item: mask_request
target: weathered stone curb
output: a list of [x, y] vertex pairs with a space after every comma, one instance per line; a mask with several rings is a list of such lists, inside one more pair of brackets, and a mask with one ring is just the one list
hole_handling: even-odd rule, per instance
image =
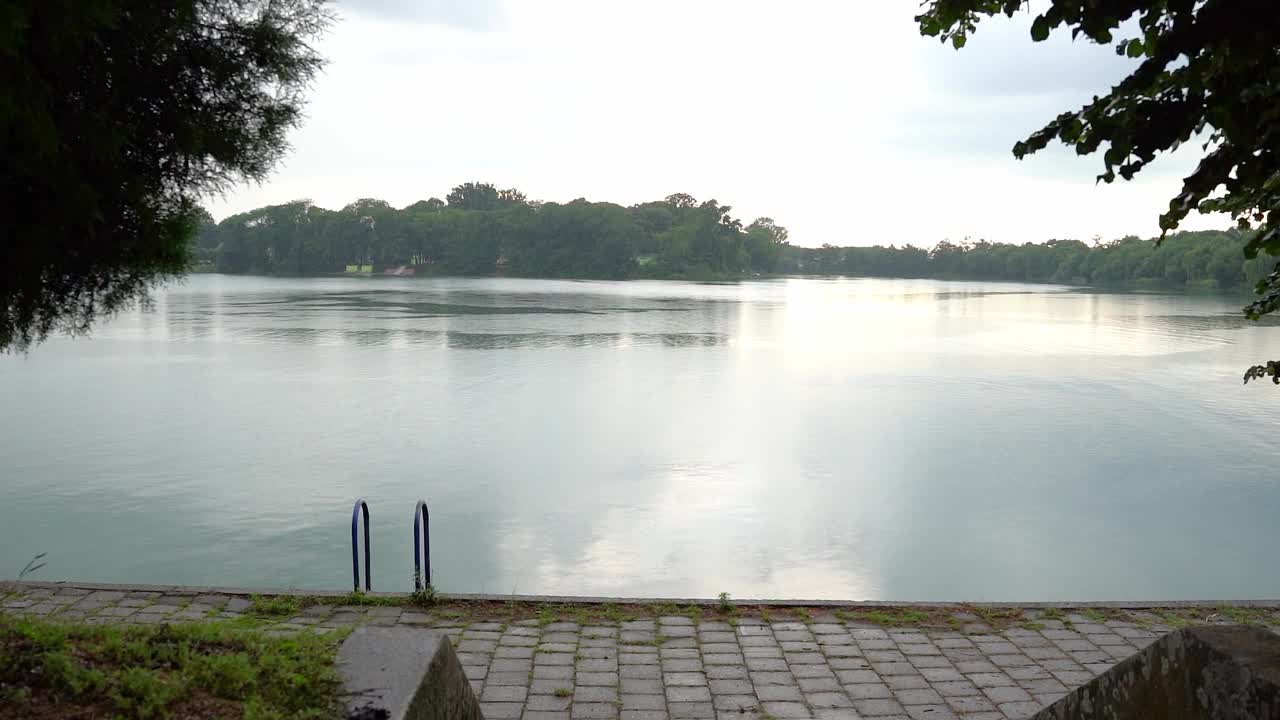
[[[1224, 606], [1280, 609], [1280, 599], [1231, 600], [1124, 600], [1090, 601], [913, 601], [802, 599], [752, 599], [732, 598], [732, 604], [746, 606], [756, 605], [782, 607], [917, 608], [1013, 607], [1032, 609], [1091, 609], [1198, 608]], [[141, 592], [187, 595], [215, 594], [236, 596], [273, 595], [330, 598], [341, 598], [350, 595], [348, 591], [295, 588], [255, 588], [228, 586], [198, 586], [102, 583], [70, 581], [32, 581], [0, 580], [0, 588], [15, 589], [80, 589], [94, 591]], [[678, 597], [674, 598], [464, 593], [437, 593], [440, 600], [499, 602], [641, 605], [660, 604], [693, 605], [705, 607], [719, 605], [719, 599]], [[407, 598], [412, 593], [375, 591], [363, 594], [375, 598]]]
[[347, 693], [347, 717], [353, 720], [371, 720], [378, 717], [387, 720], [483, 720], [478, 701], [454, 651], [449, 636], [442, 632], [421, 629], [365, 626], [358, 628], [345, 640], [338, 653], [337, 666]]
[[1254, 627], [1234, 625], [1185, 628], [1168, 634], [1036, 714], [1033, 720], [1143, 720], [1148, 717], [1172, 720], [1267, 720], [1280, 717], [1280, 639], [1273, 633]]

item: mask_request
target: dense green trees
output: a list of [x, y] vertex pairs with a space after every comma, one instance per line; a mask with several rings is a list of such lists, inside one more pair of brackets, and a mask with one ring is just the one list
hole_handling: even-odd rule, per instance
[[444, 201], [434, 198], [398, 210], [379, 200], [362, 199], [336, 212], [320, 208], [305, 200], [234, 215], [217, 224], [202, 223], [195, 247], [202, 266], [232, 273], [303, 274], [337, 272], [352, 264], [372, 264], [378, 267], [408, 265], [439, 274], [485, 275], [501, 268], [512, 275], [595, 278], [662, 277], [716, 278], [775, 272], [787, 240], [787, 230], [766, 217], [745, 226], [731, 215], [732, 208], [711, 200], [699, 203], [685, 193], [631, 207], [578, 199], [566, 204], [531, 202], [516, 189], [500, 190], [486, 183], [467, 183], [454, 188]]
[[466, 183], [449, 192], [447, 202], [434, 198], [398, 210], [378, 199], [361, 199], [333, 212], [303, 201], [262, 208], [229, 217], [216, 225], [204, 215], [195, 250], [205, 267], [223, 272], [298, 275], [342, 272], [348, 264], [371, 265], [378, 269], [406, 265], [434, 274], [490, 275], [500, 271], [517, 276], [592, 278], [727, 278], [776, 273], [965, 279], [1083, 284], [1157, 284], [1165, 286], [1237, 289], [1264, 278], [1275, 260], [1264, 253], [1247, 261], [1243, 252], [1249, 233], [1238, 230], [1171, 233], [1162, 243], [1130, 237], [1110, 242], [1067, 240], [1018, 244], [942, 241], [931, 249], [907, 245], [804, 248], [789, 244], [787, 229], [765, 216], [745, 226], [715, 200], [700, 202], [683, 193], [629, 207], [580, 199], [565, 204], [530, 202], [518, 190], [499, 190], [485, 183]]
[[911, 246], [838, 247], [804, 248], [787, 246], [778, 269], [783, 272], [888, 277], [909, 277], [1106, 285], [1143, 284], [1176, 287], [1243, 289], [1264, 278], [1278, 259], [1264, 254], [1247, 261], [1243, 254], [1248, 235], [1233, 228], [1227, 231], [1196, 231], [1169, 234], [1162, 242], [1129, 236], [1115, 241], [1087, 244], [1077, 240], [1055, 240], [1044, 243], [1004, 244], [980, 241], [958, 244], [943, 240], [931, 250]]
[[301, 119], [303, 90], [323, 63], [312, 47], [329, 20], [322, 0], [175, 0], [153, 3], [118, 0], [8, 0], [0, 4], [0, 138], [0, 195], [14, 212], [6, 213], [3, 236], [4, 269], [0, 276], [0, 349], [23, 348], [54, 330], [85, 332], [95, 317], [138, 300], [153, 284], [186, 270], [192, 234], [211, 223], [196, 199], [245, 179], [261, 180], [286, 149], [285, 133]]

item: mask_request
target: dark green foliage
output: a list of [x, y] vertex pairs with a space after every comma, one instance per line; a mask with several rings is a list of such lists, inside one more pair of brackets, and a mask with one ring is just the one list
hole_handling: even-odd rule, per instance
[[1251, 287], [1278, 259], [1264, 254], [1247, 261], [1241, 253], [1247, 242], [1245, 234], [1233, 228], [1227, 231], [1174, 232], [1160, 241], [1128, 237], [1113, 241], [1088, 245], [1078, 240], [1055, 240], [1044, 243], [1004, 244], [981, 241], [958, 244], [944, 240], [931, 250], [911, 246], [835, 247], [809, 248], [787, 247], [780, 265], [783, 272], [886, 277], [906, 277], [1104, 285], [1149, 285], [1173, 287], [1240, 289]]
[[60, 705], [70, 714], [77, 705], [98, 705], [122, 717], [139, 718], [166, 717], [174, 707], [197, 695], [243, 704], [245, 717], [274, 718], [333, 718], [338, 709], [340, 683], [333, 666], [338, 637], [307, 633], [275, 637], [217, 622], [153, 627], [122, 627], [77, 625], [0, 615], [0, 714], [28, 705], [35, 696]]
[[[1039, 42], [1059, 28], [1101, 44], [1115, 44], [1116, 53], [1140, 60], [1132, 74], [1076, 112], [1065, 112], [1012, 148], [1018, 159], [1039, 151], [1055, 139], [1072, 146], [1083, 156], [1104, 148], [1101, 181], [1112, 182], [1117, 175], [1129, 180], [1162, 152], [1172, 151], [1185, 142], [1203, 143], [1204, 156], [1159, 220], [1164, 233], [1176, 228], [1191, 210], [1228, 213], [1248, 236], [1242, 251], [1250, 260], [1262, 253], [1280, 257], [1280, 13], [1274, 0], [1051, 0], [1033, 20], [1031, 38]], [[929, 0], [917, 19], [922, 33], [962, 47], [983, 17], [1033, 8], [1029, 0]], [[1280, 262], [1254, 286], [1260, 298], [1244, 309], [1251, 320], [1280, 309]], [[1270, 375], [1280, 385], [1275, 361], [1249, 369], [1244, 380]], [[1115, 36], [1136, 29], [1135, 37]]]
[[316, 207], [306, 200], [258, 209], [232, 216], [215, 225], [204, 222], [195, 245], [208, 266], [230, 273], [305, 274], [340, 272], [348, 265], [415, 266], [426, 272], [457, 275], [490, 275], [500, 267], [513, 276], [596, 278], [667, 277], [712, 278], [774, 272], [787, 245], [787, 231], [769, 218], [761, 218], [745, 228], [730, 215], [731, 209], [712, 200], [700, 204], [685, 194], [631, 207], [579, 199], [566, 204], [529, 202], [517, 189], [499, 190], [486, 183], [465, 183], [449, 192], [447, 204], [434, 198], [397, 210], [381, 200], [363, 199], [335, 212]]
[[[188, 268], [190, 239], [209, 218], [196, 204], [199, 197], [243, 179], [262, 180], [286, 149], [285, 132], [301, 120], [302, 92], [323, 62], [309, 44], [329, 22], [321, 0], [180, 0], [146, 3], [123, 0], [13, 0], [0, 4], [0, 156], [0, 194], [16, 212], [6, 213], [3, 269], [0, 273], [0, 349], [22, 348], [54, 331], [85, 332], [94, 318], [144, 298], [149, 287]], [[207, 257], [208, 249], [196, 248], [195, 258]]]

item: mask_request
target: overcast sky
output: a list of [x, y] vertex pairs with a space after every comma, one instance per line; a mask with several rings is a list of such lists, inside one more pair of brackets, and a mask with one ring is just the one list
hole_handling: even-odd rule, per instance
[[[912, 18], [918, 3], [833, 0], [345, 0], [336, 5], [340, 18], [321, 46], [330, 63], [311, 93], [306, 124], [292, 135], [293, 152], [265, 184], [241, 187], [209, 205], [215, 217], [304, 197], [333, 209], [361, 197], [379, 197], [400, 208], [472, 179], [520, 189], [533, 199], [565, 202], [579, 197], [630, 204], [681, 192], [730, 205], [743, 220], [769, 215], [790, 229], [792, 241], [801, 245], [933, 243], [968, 236], [1008, 242], [1157, 234], [1156, 218], [1199, 157], [1194, 143], [1145, 171], [1136, 182], [1094, 186], [1102, 160], [1056, 147], [1019, 163], [1009, 148], [1052, 117], [1106, 91], [1131, 65], [1110, 48], [1061, 38], [1032, 44], [1028, 17], [988, 20], [960, 53], [919, 35]], [[1188, 227], [1221, 227], [1226, 222], [1192, 217]]]

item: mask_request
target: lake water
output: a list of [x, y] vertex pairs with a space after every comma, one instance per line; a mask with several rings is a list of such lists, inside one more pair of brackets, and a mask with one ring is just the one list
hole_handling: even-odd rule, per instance
[[874, 279], [786, 279], [726, 284], [470, 279], [281, 279], [203, 275], [158, 292], [153, 309], [122, 314], [86, 339], [55, 338], [24, 356], [0, 356], [0, 577], [13, 576], [35, 552], [49, 553], [40, 579], [349, 589], [349, 511], [357, 495], [372, 508], [374, 590], [410, 589], [412, 508], [420, 496], [431, 505], [435, 585], [445, 591], [622, 595], [931, 600], [1209, 599], [1278, 598], [1280, 392], [1268, 383], [1240, 385], [1245, 366], [1280, 354], [1280, 327], [1241, 321], [1238, 298], [1157, 294], [1108, 294], [1054, 286]]

